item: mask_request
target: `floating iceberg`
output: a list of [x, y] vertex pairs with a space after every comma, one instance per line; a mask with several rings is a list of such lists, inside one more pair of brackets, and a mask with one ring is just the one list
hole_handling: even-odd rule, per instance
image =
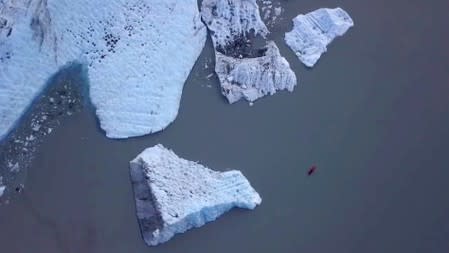
[[297, 80], [287, 61], [281, 56], [275, 43], [271, 41], [260, 47], [256, 46], [260, 38], [264, 39], [268, 33], [268, 29], [261, 19], [258, 6], [255, 0], [205, 0], [202, 2], [201, 13], [202, 17], [211, 32], [216, 57], [215, 70], [219, 78], [223, 95], [227, 97], [229, 103], [233, 103], [243, 98], [251, 102], [268, 94], [272, 95], [278, 90], [285, 90], [292, 91], [297, 83]]
[[235, 58], [227, 56], [219, 52], [216, 52], [216, 65], [215, 69], [220, 81], [223, 93], [231, 104], [243, 98], [251, 102], [268, 94], [272, 95], [278, 90], [287, 90], [291, 92], [296, 84], [296, 77], [285, 58], [281, 56], [277, 47], [274, 42], [270, 41], [259, 57], [251, 58]]
[[260, 197], [240, 171], [216, 172], [197, 163], [180, 158], [174, 153], [161, 145], [157, 145], [144, 151], [130, 162], [131, 172], [131, 178], [134, 190], [138, 220], [143, 237], [148, 245], [156, 245], [167, 241], [178, 233], [182, 233], [189, 229], [202, 226], [207, 222], [214, 220], [224, 213], [234, 207], [253, 209], [262, 202]]
[[286, 42], [304, 64], [309, 67], [313, 67], [323, 53], [327, 51], [327, 45], [333, 41], [336, 37], [341, 36], [346, 33], [348, 29], [354, 25], [353, 21], [347, 12], [340, 8], [330, 9], [326, 8], [322, 8], [304, 15], [301, 14], [293, 19], [294, 26], [292, 31], [285, 33], [285, 40]]
[[94, 0], [0, 0], [0, 140], [9, 132], [37, 95], [43, 91], [49, 78], [65, 65], [78, 62], [87, 66], [91, 100], [95, 107], [101, 126], [110, 138], [124, 138], [143, 135], [162, 130], [174, 120], [178, 111], [183, 85], [205, 43], [206, 29], [201, 21], [196, 0], [153, 0], [149, 1], [129, 0], [106, 1]]

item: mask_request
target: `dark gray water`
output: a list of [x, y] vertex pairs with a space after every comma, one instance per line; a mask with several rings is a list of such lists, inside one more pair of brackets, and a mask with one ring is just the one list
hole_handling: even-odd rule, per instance
[[[294, 93], [283, 93], [258, 101], [252, 108], [244, 103], [228, 105], [219, 93], [216, 79], [205, 79], [212, 69], [204, 70], [204, 63], [212, 58], [212, 48], [209, 42], [185, 86], [180, 112], [175, 122], [162, 133], [123, 141], [108, 140], [98, 128], [96, 118], [89, 109], [67, 119], [48, 136], [37, 151], [22, 196], [7, 205], [0, 206], [0, 251], [13, 253], [92, 252], [124, 253], [157, 252], [357, 252], [418, 252], [447, 253], [449, 249], [449, 116], [449, 16], [449, 2], [441, 0], [429, 1], [406, 0], [388, 1], [333, 1], [291, 0], [282, 2], [285, 11], [283, 21], [272, 27], [273, 37], [299, 77], [301, 83]], [[236, 168], [242, 170], [264, 199], [262, 205], [254, 211], [234, 210], [213, 223], [178, 236], [160, 247], [148, 248], [141, 239], [135, 215], [133, 196], [128, 173], [128, 162], [145, 148], [160, 143], [173, 149], [182, 157], [197, 161], [216, 169]], [[344, 36], [336, 40], [313, 70], [306, 70], [283, 42], [283, 34], [291, 28], [291, 20], [295, 15], [321, 7], [341, 6], [350, 13], [357, 25]], [[312, 163], [319, 167], [312, 177], [305, 176]]]

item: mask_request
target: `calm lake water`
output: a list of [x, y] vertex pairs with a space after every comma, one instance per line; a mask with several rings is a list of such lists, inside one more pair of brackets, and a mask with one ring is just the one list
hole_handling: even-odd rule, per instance
[[[68, 118], [48, 136], [39, 148], [28, 174], [25, 188], [21, 196], [0, 208], [0, 252], [11, 253], [31, 252], [36, 253], [72, 253], [215, 252], [352, 252], [356, 253], [403, 252], [449, 253], [449, 48], [449, 2], [445, 0], [423, 1], [414, 0], [380, 1], [345, 0], [341, 1], [292, 0], [280, 2], [285, 10], [282, 21], [273, 26], [271, 35], [299, 77], [300, 83], [293, 93], [282, 93], [260, 100], [251, 107], [246, 103], [228, 105], [219, 92], [217, 78], [206, 79], [214, 68], [205, 69], [204, 64], [214, 59], [210, 40], [185, 86], [178, 118], [170, 127], [158, 134], [121, 141], [107, 139], [101, 131], [92, 110], [88, 108]], [[144, 149], [160, 142], [186, 159], [198, 161], [216, 170], [241, 169], [263, 198], [263, 204], [254, 211], [233, 210], [215, 222], [176, 237], [160, 247], [147, 247], [141, 238], [136, 218], [128, 162]], [[291, 20], [295, 15], [319, 8], [341, 6], [350, 13], [356, 24], [345, 36], [337, 39], [316, 66], [310, 70], [304, 67], [283, 42], [283, 34], [292, 28]], [[305, 175], [312, 163], [317, 165], [317, 171], [311, 178]]]

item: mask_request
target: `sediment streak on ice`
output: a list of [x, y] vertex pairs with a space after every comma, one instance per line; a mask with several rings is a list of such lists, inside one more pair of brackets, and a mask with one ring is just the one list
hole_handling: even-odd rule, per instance
[[260, 197], [240, 171], [233, 170], [224, 172], [213, 171], [197, 163], [183, 159], [161, 145], [157, 145], [144, 151], [130, 162], [131, 176], [136, 202], [137, 215], [143, 237], [147, 244], [154, 245], [165, 242], [178, 233], [182, 233], [191, 228], [203, 226], [206, 222], [212, 221], [234, 207], [253, 209], [262, 202]]
[[73, 1], [65, 0], [0, 0], [0, 140], [8, 133], [38, 94], [43, 90], [48, 79], [64, 65], [79, 62], [87, 66], [91, 99], [94, 105], [102, 127], [110, 138], [123, 138], [142, 135], [162, 130], [175, 119], [179, 106], [183, 85], [203, 47], [206, 35], [206, 29], [201, 21], [196, 0], [118, 0], [114, 1], [84, 0]]
[[325, 8], [319, 9], [304, 15], [301, 14], [293, 19], [294, 26], [292, 31], [285, 33], [285, 40], [286, 42], [304, 64], [309, 67], [313, 67], [323, 53], [327, 51], [327, 45], [331, 43], [336, 37], [341, 36], [346, 33], [348, 29], [354, 25], [353, 21], [347, 12], [340, 8], [331, 9]]
[[202, 2], [201, 13], [202, 17], [211, 32], [211, 36], [214, 44], [216, 60], [215, 70], [219, 78], [223, 95], [226, 96], [229, 102], [233, 103], [243, 98], [251, 102], [268, 94], [272, 95], [278, 90], [287, 90], [292, 91], [297, 82], [296, 76], [285, 59], [281, 56], [275, 42], [269, 42], [260, 47], [255, 45], [258, 41], [265, 38], [268, 33], [268, 29], [261, 19], [258, 6], [255, 0], [205, 0]]

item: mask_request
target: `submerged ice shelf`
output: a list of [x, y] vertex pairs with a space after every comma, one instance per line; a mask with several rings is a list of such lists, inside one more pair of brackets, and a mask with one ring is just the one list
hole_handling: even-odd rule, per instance
[[66, 0], [0, 0], [0, 140], [7, 135], [38, 94], [43, 91], [49, 78], [62, 67], [77, 61], [87, 66], [91, 100], [95, 107], [101, 126], [110, 138], [124, 138], [142, 135], [162, 130], [174, 120], [178, 111], [183, 85], [205, 43], [206, 29], [200, 18], [196, 0], [154, 0], [150, 1], [124, 0], [111, 1], [85, 0], [72, 1]]
[[6, 189], [6, 186], [4, 186], [2, 181], [2, 177], [0, 177], [0, 197], [2, 197]]
[[228, 99], [230, 104], [242, 99], [252, 102], [266, 95], [272, 95], [278, 90], [285, 90], [292, 91], [297, 84], [297, 80], [295, 74], [291, 69], [286, 59], [281, 56], [275, 43], [270, 41], [260, 46], [255, 45], [258, 40], [264, 40], [269, 31], [260, 17], [259, 8], [255, 0], [203, 0], [201, 10], [202, 18], [210, 31], [215, 51], [215, 60], [216, 58], [215, 70], [220, 81], [222, 94]]
[[331, 9], [325, 8], [319, 9], [304, 15], [301, 14], [293, 19], [294, 26], [292, 31], [285, 33], [285, 41], [303, 63], [309, 67], [313, 67], [323, 53], [327, 51], [327, 45], [331, 43], [336, 37], [341, 36], [346, 33], [348, 29], [354, 25], [353, 21], [347, 12], [340, 8]]
[[178, 233], [182, 233], [192, 228], [201, 226], [208, 222], [213, 220], [234, 207], [253, 209], [262, 202], [260, 197], [240, 171], [233, 170], [224, 172], [213, 171], [197, 163], [180, 158], [176, 154], [160, 145], [145, 150], [130, 162], [131, 176], [135, 196], [137, 215], [142, 235], [147, 244], [156, 245], [167, 241]]

